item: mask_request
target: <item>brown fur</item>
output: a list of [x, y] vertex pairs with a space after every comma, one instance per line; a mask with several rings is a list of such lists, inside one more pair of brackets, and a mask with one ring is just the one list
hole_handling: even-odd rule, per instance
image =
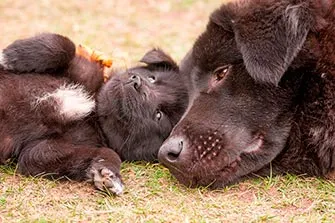
[[45, 175], [49, 177], [66, 177], [76, 180], [92, 180], [97, 188], [102, 189], [106, 188], [116, 193], [120, 193], [122, 189], [120, 177], [120, 168], [121, 160], [141, 160], [156, 161], [158, 149], [182, 115], [188, 102], [187, 91], [178, 67], [174, 61], [162, 51], [158, 49], [150, 50], [141, 60], [145, 65], [134, 67], [124, 71], [113, 72], [113, 78], [103, 85], [103, 70], [101, 64], [90, 61], [83, 57], [74, 53], [75, 48], [73, 43], [68, 38], [55, 34], [46, 33], [29, 38], [16, 41], [1, 52], [0, 60], [0, 165], [11, 159], [17, 161], [19, 172], [25, 175]]
[[[194, 83], [193, 100], [187, 113], [174, 129], [169, 138], [160, 149], [159, 158], [181, 182], [189, 186], [206, 185], [213, 187], [221, 187], [255, 175], [263, 175], [289, 173], [317, 176], [332, 176], [335, 169], [335, 27], [335, 4], [333, 0], [282, 0], [278, 1], [252, 0], [226, 4], [212, 14], [206, 30], [197, 40], [181, 67], [182, 72], [190, 74]], [[218, 73], [227, 72], [218, 77]]]

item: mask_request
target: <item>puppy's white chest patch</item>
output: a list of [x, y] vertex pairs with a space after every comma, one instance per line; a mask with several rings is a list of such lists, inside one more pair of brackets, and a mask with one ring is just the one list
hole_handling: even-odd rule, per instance
[[55, 109], [63, 119], [70, 121], [77, 120], [83, 118], [93, 111], [95, 107], [95, 101], [84, 88], [80, 85], [76, 85], [70, 84], [72, 85], [64, 85], [57, 89], [53, 92], [45, 95], [37, 99], [37, 104], [44, 102], [50, 103]]

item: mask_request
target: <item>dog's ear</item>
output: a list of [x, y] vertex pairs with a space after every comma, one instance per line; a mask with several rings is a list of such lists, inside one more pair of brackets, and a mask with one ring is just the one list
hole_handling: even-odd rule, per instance
[[287, 5], [283, 6], [277, 4], [278, 7], [272, 7], [269, 5], [263, 8], [261, 7], [257, 10], [253, 11], [253, 14], [246, 14], [235, 21], [232, 21], [236, 41], [242, 55], [246, 68], [252, 77], [257, 81], [261, 81], [278, 85], [279, 81], [301, 49], [305, 41], [314, 21], [306, 3], [303, 2], [298, 5]]
[[178, 70], [178, 66], [174, 60], [168, 55], [163, 51], [160, 49], [152, 49], [143, 56], [143, 57], [140, 61], [150, 66], [161, 67], [163, 67], [171, 69]]

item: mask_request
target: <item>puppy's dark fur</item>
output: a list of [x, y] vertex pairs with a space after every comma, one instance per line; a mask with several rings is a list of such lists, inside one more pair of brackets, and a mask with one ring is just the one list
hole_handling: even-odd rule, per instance
[[104, 85], [98, 97], [98, 105], [97, 110], [100, 124], [104, 133], [109, 146], [115, 150], [120, 156], [122, 160], [127, 160], [131, 161], [138, 160], [155, 161], [157, 158], [158, 150], [186, 109], [188, 102], [188, 90], [185, 83], [184, 77], [180, 75], [178, 65], [167, 55], [159, 50], [151, 50], [140, 60], [148, 66], [142, 66], [129, 69], [126, 73], [115, 72], [112, 74], [113, 78]]
[[[46, 33], [30, 38], [16, 41], [3, 50], [0, 56], [0, 141], [0, 164], [4, 163], [9, 159], [17, 159], [19, 172], [26, 175], [44, 175], [58, 177], [64, 176], [77, 180], [92, 180], [99, 189], [106, 188], [116, 193], [120, 193], [122, 189], [119, 172], [121, 160], [117, 154], [112, 149], [118, 152], [123, 159], [130, 159], [153, 160], [157, 158], [158, 149], [181, 115], [187, 103], [187, 99], [180, 98], [185, 93], [178, 67], [172, 59], [160, 50], [153, 50], [147, 53], [142, 60], [146, 65], [135, 67], [120, 75], [115, 75], [104, 85], [101, 65], [75, 54], [75, 46], [68, 38], [55, 34]], [[175, 86], [180, 90], [179, 94], [172, 90]]]
[[169, 168], [179, 181], [189, 186], [204, 185], [219, 187], [236, 182], [254, 174], [267, 175], [273, 173], [289, 173], [331, 177], [335, 170], [335, 11], [334, 0], [250, 0], [226, 4], [212, 14], [206, 30], [196, 41], [193, 48], [181, 64], [181, 72], [192, 75], [190, 83], [194, 84], [193, 99], [187, 113], [161, 148], [159, 154], [160, 161]]

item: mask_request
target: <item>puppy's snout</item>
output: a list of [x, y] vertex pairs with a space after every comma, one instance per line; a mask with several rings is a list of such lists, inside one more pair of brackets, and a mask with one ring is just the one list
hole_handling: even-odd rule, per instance
[[160, 162], [169, 166], [169, 164], [178, 163], [180, 155], [184, 148], [185, 144], [185, 142], [183, 138], [181, 137], [172, 137], [174, 138], [167, 139], [161, 147], [159, 151], [158, 158]]
[[132, 81], [133, 85], [136, 90], [140, 90], [139, 89], [141, 86], [141, 78], [137, 75], [132, 75], [129, 79]]

